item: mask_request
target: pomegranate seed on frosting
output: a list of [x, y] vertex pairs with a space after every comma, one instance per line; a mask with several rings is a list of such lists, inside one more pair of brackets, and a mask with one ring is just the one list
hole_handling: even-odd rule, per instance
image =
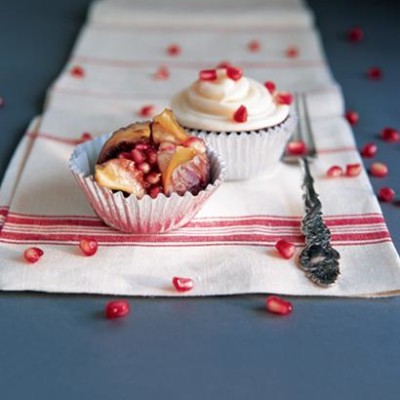
[[364, 38], [364, 33], [362, 29], [360, 27], [356, 26], [351, 28], [347, 31], [347, 38], [349, 41], [354, 43], [359, 42]]
[[160, 66], [156, 71], [154, 74], [154, 79], [159, 80], [166, 80], [170, 77], [170, 73], [169, 69], [165, 66]]
[[82, 253], [86, 256], [92, 256], [97, 252], [98, 248], [98, 244], [96, 240], [95, 239], [87, 238], [82, 238], [79, 243], [79, 247]]
[[171, 44], [171, 45], [167, 47], [167, 54], [171, 56], [176, 56], [180, 54], [181, 54], [181, 47], [179, 45], [175, 44]]
[[307, 149], [306, 145], [303, 141], [297, 140], [299, 141], [292, 141], [287, 144], [286, 149], [286, 153], [289, 155], [302, 155], [306, 153]]
[[273, 95], [276, 89], [276, 86], [274, 82], [270, 81], [266, 81], [264, 84], [264, 85], [270, 93], [272, 95]]
[[250, 52], [259, 52], [261, 48], [261, 45], [259, 41], [257, 40], [252, 40], [248, 43], [247, 47]]
[[326, 175], [331, 178], [334, 178], [339, 177], [343, 175], [343, 171], [341, 167], [336, 165], [335, 165], [331, 167], [327, 170], [327, 171]]
[[140, 108], [138, 115], [142, 117], [149, 117], [153, 116], [153, 115], [155, 111], [155, 107], [152, 105], [146, 105]]
[[280, 92], [276, 94], [276, 100], [278, 104], [288, 105], [292, 104], [293, 98], [291, 93], [287, 92]]
[[70, 71], [70, 73], [73, 77], [78, 78], [83, 78], [85, 74], [85, 72], [83, 68], [79, 66], [74, 66]]
[[242, 78], [243, 74], [242, 70], [239, 68], [231, 66], [226, 67], [226, 71], [227, 77], [235, 81], [236, 81]]
[[43, 256], [44, 252], [39, 248], [35, 247], [31, 247], [31, 248], [26, 249], [23, 254], [26, 261], [30, 263], [35, 263]]
[[298, 57], [299, 53], [299, 52], [298, 48], [294, 46], [291, 46], [287, 48], [285, 53], [288, 58], [294, 58]]
[[294, 244], [282, 239], [275, 244], [275, 247], [283, 258], [288, 259], [292, 258], [295, 253], [296, 249]]
[[172, 280], [172, 282], [175, 288], [178, 292], [184, 292], [192, 290], [194, 286], [194, 283], [192, 279], [188, 278], [178, 277], [174, 277]]
[[388, 168], [386, 164], [379, 162], [374, 162], [370, 167], [370, 174], [374, 177], [385, 177], [388, 173]]
[[359, 116], [358, 113], [352, 110], [348, 110], [350, 111], [347, 111], [345, 116], [348, 121], [351, 125], [353, 125], [357, 124], [359, 120]]
[[376, 144], [374, 143], [366, 143], [362, 148], [360, 154], [361, 152], [362, 157], [367, 158], [371, 158], [375, 156], [377, 152], [378, 149]]
[[116, 301], [112, 301], [107, 303], [105, 309], [105, 315], [107, 319], [114, 319], [124, 317], [128, 315], [130, 311], [130, 306], [128, 302], [124, 300], [118, 300]]
[[235, 112], [233, 116], [234, 121], [240, 123], [246, 122], [248, 117], [247, 108], [243, 105], [241, 105]]
[[384, 141], [391, 142], [396, 142], [400, 141], [400, 132], [393, 128], [389, 127], [385, 127], [381, 132], [381, 137]]
[[383, 187], [379, 190], [378, 194], [378, 198], [382, 201], [387, 202], [391, 202], [394, 200], [395, 196], [395, 192], [392, 188], [388, 187]]
[[217, 79], [217, 73], [215, 69], [210, 69], [208, 70], [201, 70], [199, 73], [199, 79], [203, 81], [212, 81]]
[[368, 78], [371, 80], [378, 80], [382, 78], [383, 77], [383, 73], [381, 69], [378, 67], [372, 67], [368, 69], [367, 74]]
[[268, 296], [266, 300], [266, 308], [269, 312], [280, 315], [287, 315], [291, 313], [293, 309], [292, 304], [278, 296]]
[[353, 163], [355, 164], [350, 164], [346, 165], [346, 176], [351, 177], [355, 177], [359, 175], [360, 175], [362, 168], [361, 164], [357, 163]]

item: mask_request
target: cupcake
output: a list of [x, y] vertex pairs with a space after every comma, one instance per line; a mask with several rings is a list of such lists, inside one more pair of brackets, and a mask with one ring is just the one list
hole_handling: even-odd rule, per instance
[[174, 96], [171, 103], [172, 108], [179, 123], [191, 133], [204, 139], [221, 154], [227, 164], [228, 178], [232, 180], [248, 179], [256, 176], [270, 174], [276, 169], [296, 122], [290, 108], [292, 97], [290, 93], [277, 91], [274, 83], [269, 81], [262, 84], [250, 78], [244, 77], [241, 69], [231, 66], [216, 69], [200, 71], [198, 80], [188, 87]]
[[106, 224], [124, 232], [141, 233], [163, 233], [180, 227], [188, 223], [222, 182], [225, 172], [223, 163], [219, 155], [213, 149], [207, 148], [203, 139], [191, 136], [178, 124], [171, 110], [166, 109], [151, 121], [136, 123], [77, 146], [70, 160], [70, 167], [74, 176], [83, 189], [89, 202], [95, 211]]

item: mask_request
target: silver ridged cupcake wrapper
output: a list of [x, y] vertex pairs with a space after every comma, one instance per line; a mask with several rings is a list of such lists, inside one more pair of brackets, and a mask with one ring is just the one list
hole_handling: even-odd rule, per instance
[[221, 156], [216, 151], [209, 147], [207, 151], [210, 163], [210, 182], [205, 189], [200, 191], [197, 195], [187, 192], [183, 195], [173, 193], [168, 197], [161, 193], [154, 199], [146, 194], [141, 200], [132, 195], [125, 197], [122, 192], [114, 193], [110, 190], [97, 184], [93, 177], [94, 167], [99, 153], [103, 145], [111, 134], [107, 134], [92, 140], [78, 145], [71, 156], [69, 164], [72, 173], [84, 192], [88, 201], [98, 216], [108, 225], [123, 232], [149, 234], [168, 232], [186, 225], [198, 212], [208, 199], [222, 183], [226, 175], [226, 168]]
[[286, 145], [290, 138], [297, 122], [297, 118], [294, 114], [290, 114], [288, 118], [282, 123], [275, 127], [256, 131], [218, 132], [188, 129], [191, 134], [202, 138], [223, 157], [227, 166], [227, 180], [244, 180], [271, 173], [276, 169], [285, 150]]

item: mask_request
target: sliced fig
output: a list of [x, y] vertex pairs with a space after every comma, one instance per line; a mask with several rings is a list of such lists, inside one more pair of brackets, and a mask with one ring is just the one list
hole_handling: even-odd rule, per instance
[[184, 129], [180, 126], [175, 117], [171, 109], [165, 109], [162, 113], [154, 117], [152, 125], [152, 134], [153, 140], [156, 144], [160, 144], [162, 142], [170, 142], [176, 144], [180, 144], [186, 140], [189, 136]]
[[102, 149], [98, 157], [97, 162], [99, 165], [110, 159], [116, 158], [119, 153], [127, 151], [130, 151], [134, 144], [140, 141], [149, 141], [151, 134], [150, 125], [149, 121], [144, 123], [138, 123], [132, 124], [124, 128], [118, 130], [107, 140]]
[[143, 197], [146, 192], [144, 187], [143, 172], [136, 169], [133, 161], [125, 159], [111, 159], [102, 164], [95, 165], [95, 179], [99, 185], [106, 187], [112, 190], [120, 190], [129, 194], [133, 194], [138, 198]]

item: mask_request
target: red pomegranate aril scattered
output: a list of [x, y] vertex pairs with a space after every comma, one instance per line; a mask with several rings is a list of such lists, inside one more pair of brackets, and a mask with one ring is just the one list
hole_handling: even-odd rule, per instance
[[350, 177], [354, 177], [360, 175], [362, 168], [361, 164], [357, 163], [353, 163], [355, 164], [350, 164], [346, 165], [346, 176]]
[[152, 149], [148, 149], [146, 152], [146, 161], [151, 165], [155, 165], [157, 161], [157, 154], [156, 150]]
[[130, 306], [128, 302], [124, 300], [115, 300], [117, 301], [112, 301], [107, 303], [105, 309], [105, 315], [107, 319], [114, 319], [124, 317], [128, 315], [130, 311]]
[[215, 69], [210, 69], [208, 70], [201, 70], [199, 73], [199, 79], [203, 81], [212, 81], [217, 79], [217, 73]]
[[283, 258], [288, 259], [292, 258], [295, 253], [296, 249], [294, 244], [282, 239], [275, 244], [275, 247], [280, 254]]
[[79, 247], [82, 253], [86, 256], [92, 256], [97, 252], [98, 248], [98, 243], [95, 239], [89, 238], [82, 238], [79, 243]]
[[231, 66], [229, 67], [227, 67], [226, 70], [227, 77], [235, 81], [236, 81], [242, 78], [243, 74], [242, 70], [240, 68]]
[[389, 127], [385, 127], [381, 132], [381, 136], [384, 141], [391, 142], [396, 142], [400, 141], [400, 132], [393, 128]]
[[194, 283], [192, 279], [188, 278], [178, 277], [174, 277], [172, 280], [172, 282], [175, 288], [178, 292], [184, 292], [192, 290], [194, 286]]
[[154, 114], [155, 110], [155, 107], [152, 105], [145, 105], [140, 109], [138, 114], [142, 117], [150, 117]]
[[170, 77], [170, 73], [169, 69], [165, 66], [160, 66], [157, 70], [154, 75], [154, 78], [157, 80], [166, 80]]
[[331, 167], [327, 170], [327, 171], [326, 175], [331, 178], [334, 178], [339, 177], [343, 175], [343, 169], [339, 166], [335, 165]]
[[144, 162], [137, 164], [136, 167], [145, 174], [149, 173], [151, 169], [150, 165], [148, 163]]
[[247, 45], [248, 50], [251, 52], [256, 52], [260, 51], [261, 47], [261, 45], [259, 41], [257, 40], [251, 40]]
[[383, 76], [383, 71], [378, 67], [372, 67], [368, 69], [367, 74], [368, 78], [371, 80], [378, 80], [382, 78]]
[[132, 150], [131, 151], [131, 156], [133, 161], [138, 164], [143, 163], [145, 160], [145, 156], [143, 152], [137, 146]]
[[85, 72], [83, 68], [79, 66], [74, 66], [70, 71], [70, 73], [73, 77], [78, 78], [83, 78], [85, 74]]
[[354, 43], [359, 42], [364, 38], [364, 34], [363, 30], [359, 27], [351, 27], [347, 32], [347, 37], [349, 41]]
[[89, 132], [86, 132], [82, 133], [81, 137], [81, 141], [84, 142], [91, 140], [92, 140], [93, 137], [92, 136]]
[[294, 46], [291, 46], [287, 48], [285, 53], [288, 58], [294, 58], [298, 57], [299, 53], [299, 52], [298, 48]]
[[378, 198], [382, 201], [387, 202], [391, 202], [394, 200], [395, 196], [395, 192], [392, 188], [388, 187], [383, 187], [379, 190], [378, 194]]
[[149, 184], [154, 185], [160, 182], [161, 176], [161, 174], [156, 172], [151, 172], [146, 175], [145, 179]]
[[270, 81], [266, 81], [264, 84], [264, 85], [270, 93], [271, 95], [274, 94], [275, 90], [276, 90], [276, 86], [274, 82]]
[[26, 261], [30, 263], [35, 263], [43, 256], [44, 252], [39, 248], [35, 247], [31, 247], [31, 248], [26, 249], [23, 254]]
[[293, 309], [293, 307], [291, 303], [285, 300], [278, 296], [268, 296], [266, 300], [266, 308], [269, 312], [280, 315], [287, 315], [291, 313]]
[[121, 152], [123, 153], [119, 153], [117, 157], [119, 159], [125, 159], [132, 160], [132, 157], [130, 152]]
[[374, 143], [366, 143], [362, 148], [360, 154], [361, 152], [362, 157], [367, 158], [371, 158], [375, 156], [377, 152], [377, 145]]
[[180, 54], [181, 54], [181, 47], [179, 45], [175, 44], [171, 44], [167, 49], [167, 54], [171, 56], [176, 56]]
[[292, 141], [287, 144], [286, 149], [286, 153], [289, 155], [303, 155], [306, 153], [307, 149], [306, 145], [303, 141], [297, 140], [299, 141]]
[[246, 122], [247, 120], [248, 115], [247, 108], [243, 105], [241, 105], [235, 112], [233, 116], [234, 121], [240, 123]]
[[358, 113], [352, 110], [348, 110], [350, 111], [347, 111], [345, 116], [348, 121], [351, 125], [353, 125], [357, 124], [359, 120], [359, 116]]
[[153, 186], [155, 187], [151, 187], [148, 191], [148, 195], [149, 194], [151, 198], [155, 199], [159, 194], [163, 192], [162, 187], [160, 186]]
[[374, 177], [380, 177], [378, 178], [385, 177], [388, 173], [388, 168], [386, 164], [380, 162], [376, 162], [370, 165], [370, 174]]
[[227, 68], [231, 66], [230, 62], [226, 61], [221, 61], [217, 66], [216, 68], [219, 69]]
[[276, 100], [278, 104], [284, 105], [288, 105], [292, 104], [293, 98], [292, 94], [288, 92], [280, 92], [276, 94]]

